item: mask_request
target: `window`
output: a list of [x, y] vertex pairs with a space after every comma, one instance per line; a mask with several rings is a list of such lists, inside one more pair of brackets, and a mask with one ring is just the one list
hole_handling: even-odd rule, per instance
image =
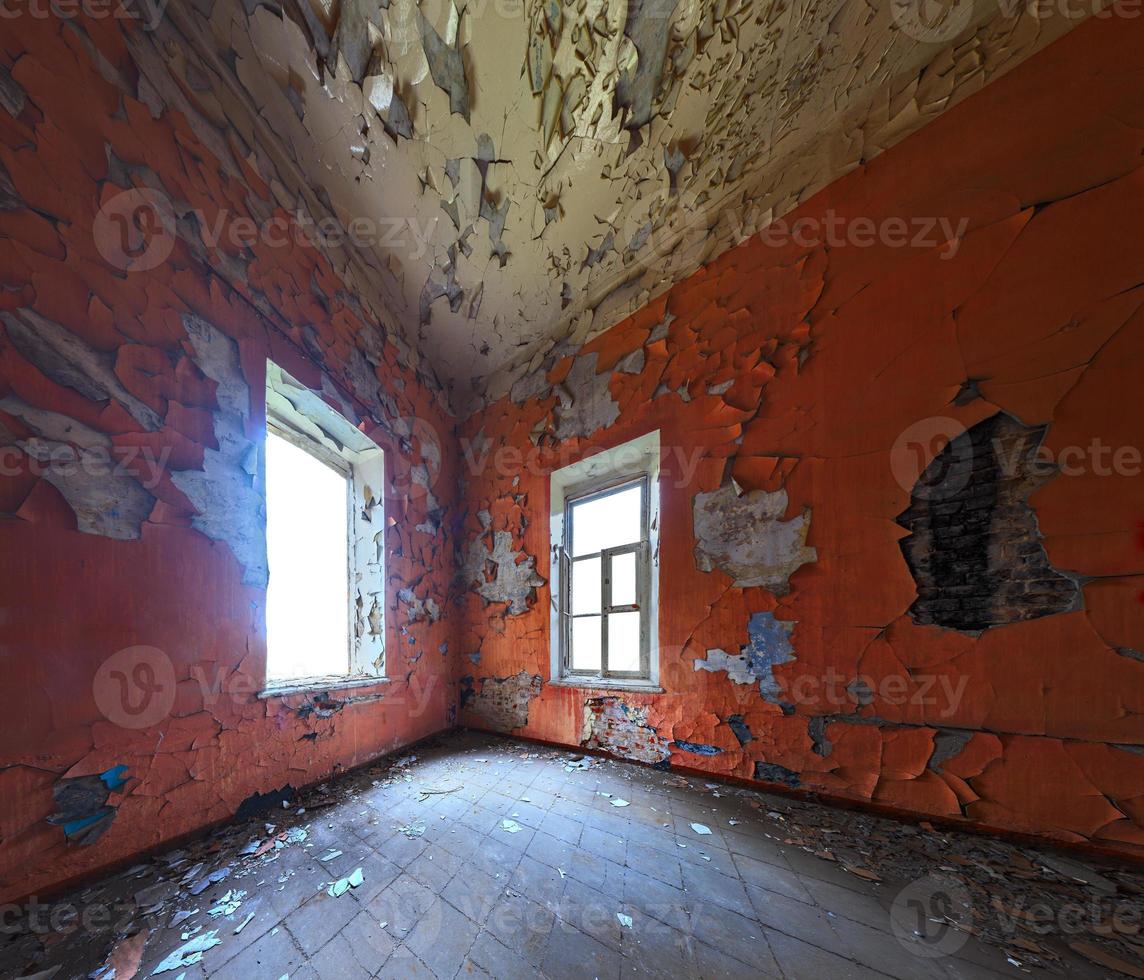
[[266, 537], [269, 574], [266, 608], [267, 651], [266, 685], [269, 690], [355, 680], [376, 681], [384, 677], [383, 589], [382, 560], [383, 528], [381, 494], [383, 471], [382, 451], [342, 415], [271, 362], [267, 368], [266, 505]]
[[654, 686], [658, 681], [656, 631], [659, 439], [657, 431], [552, 474], [553, 584], [553, 679], [590, 686]]

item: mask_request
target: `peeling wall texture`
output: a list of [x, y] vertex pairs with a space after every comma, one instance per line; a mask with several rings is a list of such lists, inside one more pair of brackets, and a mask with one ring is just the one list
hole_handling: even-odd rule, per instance
[[[254, 125], [229, 130], [193, 64], [154, 35], [118, 18], [18, 17], [6, 19], [0, 45], [0, 455], [2, 670], [9, 702], [0, 739], [0, 900], [33, 894], [231, 816], [254, 794], [314, 782], [450, 725], [457, 697], [449, 649], [455, 483], [452, 420], [442, 411], [443, 391], [349, 288], [341, 257], [298, 236], [236, 244], [224, 228], [238, 221], [279, 218], [288, 232], [296, 202]], [[388, 683], [344, 692], [257, 698], [264, 679], [266, 568], [261, 467], [265, 377], [268, 356], [356, 424], [386, 452], [385, 521], [378, 526], [385, 557], [385, 605], [369, 617], [386, 631]], [[134, 209], [138, 201], [158, 202], [163, 234], [142, 238], [138, 222], [156, 219], [156, 209]], [[154, 262], [153, 242], [170, 251]]]
[[[0, 901], [37, 893], [122, 860], [460, 721], [669, 766], [761, 780], [926, 814], [1140, 853], [1143, 849], [1144, 547], [1138, 480], [1073, 448], [1144, 446], [1137, 393], [1144, 359], [1144, 99], [1144, 20], [1031, 15], [984, 0], [949, 39], [922, 43], [880, 3], [527, 3], [508, 18], [493, 5], [246, 3], [169, 4], [154, 24], [84, 16], [7, 18], [0, 40], [0, 637], [8, 710], [0, 738]], [[264, 400], [267, 357], [384, 448], [384, 596], [359, 602], [356, 629], [385, 632], [387, 684], [258, 698], [265, 675]], [[550, 683], [549, 472], [654, 429], [661, 430], [659, 640], [661, 693], [584, 689]], [[928, 219], [951, 234], [908, 247], [758, 235], [795, 218]], [[314, 231], [368, 217], [359, 242]]]
[[[949, 819], [1144, 854], [1144, 556], [1138, 462], [1144, 432], [1137, 394], [1144, 364], [1144, 120], [1144, 20], [1097, 17], [803, 203], [787, 219], [944, 217], [961, 231], [925, 246], [758, 237], [740, 244], [583, 346], [567, 343], [461, 428], [462, 479], [471, 535], [481, 533], [480, 510], [549, 578], [548, 473], [656, 428], [662, 432], [659, 633], [662, 694], [589, 689], [550, 684], [549, 589], [540, 585], [520, 615], [506, 615], [470, 584], [465, 593], [463, 649], [481, 651], [474, 678], [542, 675], [522, 734], [631, 758], [772, 783]], [[648, 87], [637, 72], [623, 86], [632, 115], [647, 111]], [[482, 724], [468, 707], [460, 721]]]

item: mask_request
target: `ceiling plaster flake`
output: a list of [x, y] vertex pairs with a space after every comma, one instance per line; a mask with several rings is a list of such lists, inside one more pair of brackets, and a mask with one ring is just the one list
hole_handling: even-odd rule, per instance
[[[903, 0], [612, 0], [423, 0], [284, 1], [282, 7], [218, 0], [212, 5], [173, 5], [165, 34], [133, 47], [145, 75], [164, 67], [230, 137], [214, 145], [242, 148], [243, 164], [266, 176], [280, 204], [315, 219], [332, 213], [348, 234], [328, 246], [350, 286], [411, 363], [439, 378], [458, 413], [502, 396], [524, 375], [551, 367], [557, 353], [593, 337], [824, 187], [867, 161], [1080, 23], [1084, 16], [976, 0], [966, 25], [950, 39], [918, 40]], [[950, 15], [969, 10], [965, 0]]]

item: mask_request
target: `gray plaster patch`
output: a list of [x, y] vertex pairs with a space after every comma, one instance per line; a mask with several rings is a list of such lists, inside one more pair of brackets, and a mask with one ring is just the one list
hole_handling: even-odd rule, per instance
[[933, 741], [934, 748], [928, 763], [929, 768], [940, 771], [942, 765], [959, 754], [972, 739], [973, 733], [969, 731], [942, 729], [935, 734]]
[[546, 580], [535, 571], [535, 558], [531, 556], [519, 561], [522, 553], [514, 550], [512, 536], [507, 530], [494, 531], [492, 551], [487, 548], [484, 535], [470, 543], [461, 569], [465, 586], [476, 586], [476, 590], [487, 603], [499, 602], [508, 604], [508, 615], [521, 615], [527, 612], [531, 602], [535, 601], [537, 588], [546, 584]]
[[598, 356], [594, 353], [576, 358], [565, 380], [556, 389], [559, 400], [554, 409], [556, 438], [560, 440], [579, 437], [585, 438], [602, 428], [612, 425], [619, 416], [619, 406], [612, 397], [609, 388], [610, 373], [596, 374]]
[[141, 526], [149, 517], [155, 502], [155, 498], [100, 448], [79, 449], [65, 443], [36, 438], [19, 442], [20, 448], [44, 465], [43, 477], [61, 493], [75, 514], [78, 530], [83, 533], [100, 535], [121, 540], [136, 539], [141, 536]]
[[114, 453], [114, 445], [109, 437], [68, 416], [28, 405], [15, 395], [0, 400], [0, 410], [19, 418], [36, 433], [34, 438], [20, 440], [10, 439], [10, 433], [0, 433], [43, 466], [43, 477], [61, 493], [75, 515], [78, 531], [123, 540], [140, 538], [142, 524], [150, 516], [155, 500]]
[[237, 344], [204, 320], [187, 314], [182, 318], [194, 351], [193, 358], [205, 375], [216, 382], [217, 411], [213, 413], [214, 433], [219, 449], [204, 448], [203, 470], [173, 471], [172, 480], [198, 511], [192, 522], [194, 527], [211, 539], [227, 543], [242, 567], [244, 584], [265, 588], [268, 579], [265, 533], [265, 502], [258, 488], [257, 474], [260, 464], [260, 448], [245, 434], [250, 412], [250, 393], [241, 368]]
[[758, 490], [739, 496], [730, 484], [712, 492], [696, 494], [693, 507], [696, 565], [702, 571], [709, 572], [717, 568], [729, 575], [737, 588], [764, 587], [779, 595], [789, 592], [791, 575], [802, 565], [818, 560], [816, 550], [806, 544], [810, 521], [809, 509], [789, 520], [781, 519], [788, 506], [787, 492], [783, 489], [773, 492]]
[[115, 373], [113, 356], [94, 349], [60, 324], [42, 317], [29, 307], [11, 312], [0, 312], [0, 319], [17, 350], [53, 381], [71, 388], [93, 401], [103, 401], [114, 398], [148, 431], [158, 431], [162, 426], [162, 420], [157, 413], [126, 389]]
[[435, 84], [449, 95], [450, 112], [462, 115], [467, 122], [470, 117], [469, 94], [463, 59], [458, 48], [449, 46], [440, 36], [424, 15], [419, 9], [418, 14], [420, 22], [421, 38], [430, 73]]

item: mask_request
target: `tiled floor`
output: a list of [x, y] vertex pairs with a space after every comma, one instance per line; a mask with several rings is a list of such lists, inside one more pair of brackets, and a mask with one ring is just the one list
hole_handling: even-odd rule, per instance
[[[961, 932], [912, 941], [908, 882], [872, 882], [783, 842], [791, 830], [775, 812], [790, 801], [608, 760], [569, 772], [572, 755], [505, 739], [469, 734], [446, 737], [394, 778], [361, 778], [334, 791], [342, 802], [289, 817], [282, 810], [242, 827], [214, 852], [219, 865], [231, 862], [231, 876], [191, 898], [182, 885], [159, 890], [162, 908], [147, 915], [150, 931], [138, 976], [147, 976], [189, 937], [214, 929], [221, 943], [205, 951], [200, 962], [161, 975], [170, 978], [225, 980], [436, 976], [442, 978], [786, 977], [840, 980], [881, 976], [943, 980], [1030, 975], [1008, 964], [1004, 951]], [[159, 858], [84, 893], [87, 899], [137, 893], [165, 877], [178, 883], [186, 865], [202, 858], [175, 856], [172, 870]], [[267, 820], [277, 820], [276, 835], [289, 826], [307, 827], [307, 838], [257, 856], [237, 852]], [[75, 953], [56, 979], [98, 969], [114, 936], [106, 935]], [[1071, 955], [1063, 944], [1057, 976], [1099, 977], [1111, 974]], [[333, 898], [327, 888], [361, 867], [362, 883]], [[234, 912], [207, 916], [225, 895], [246, 891]], [[171, 928], [177, 910], [200, 910]]]

